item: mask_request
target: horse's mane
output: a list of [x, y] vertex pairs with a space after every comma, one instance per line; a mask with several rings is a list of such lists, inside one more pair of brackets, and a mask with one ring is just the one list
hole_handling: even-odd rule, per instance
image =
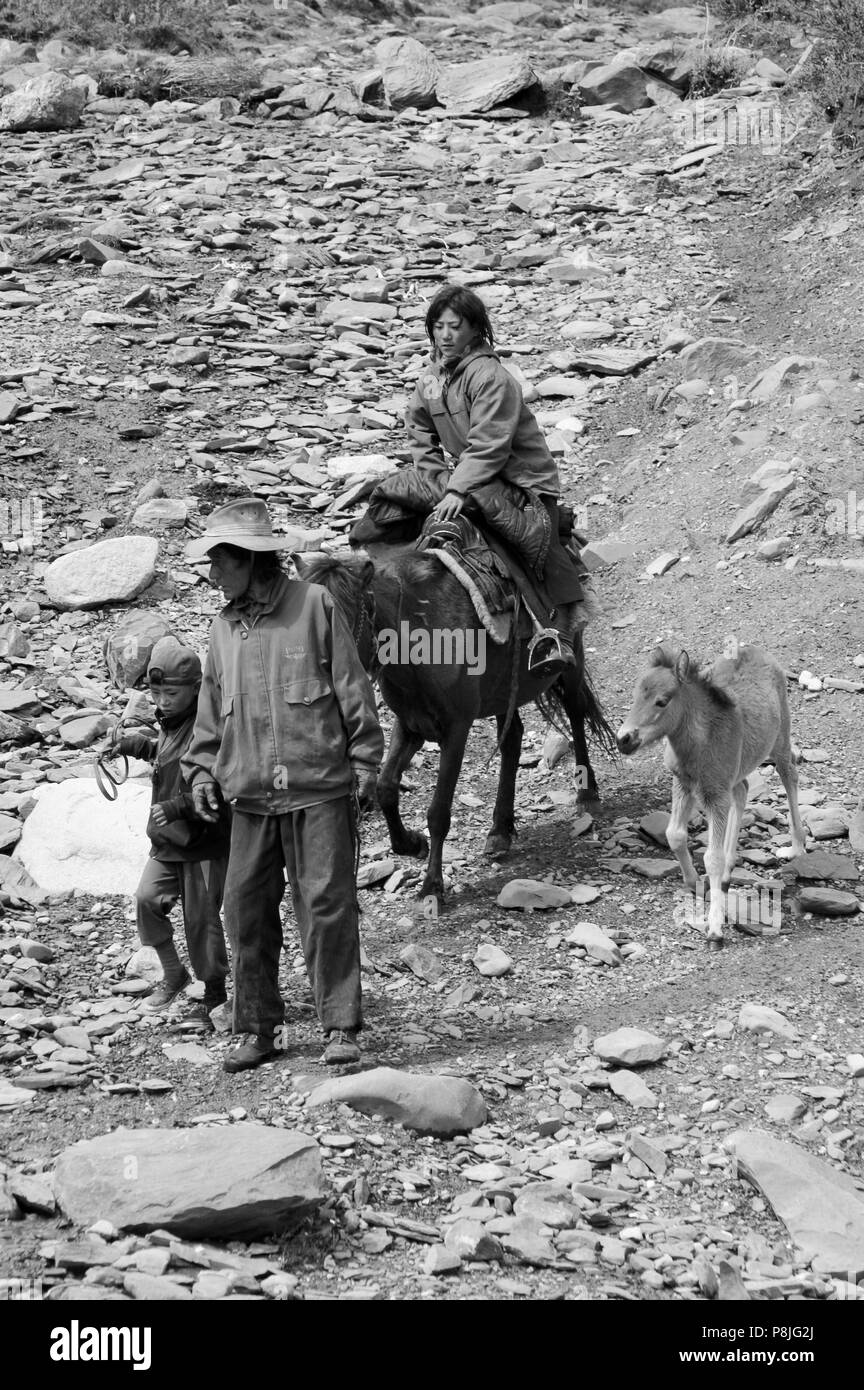
[[[688, 652], [689, 666], [686, 681], [698, 685], [708, 697], [721, 707], [731, 707], [737, 704], [735, 697], [727, 688], [715, 682], [713, 678], [713, 665], [704, 666], [699, 658]], [[654, 649], [650, 659], [651, 666], [670, 670], [674, 672], [681, 650], [661, 644]]]
[[367, 558], [348, 551], [334, 554], [319, 554], [305, 562], [302, 575], [304, 582], [317, 584], [327, 589], [334, 600], [344, 613], [352, 613], [356, 607], [358, 590], [362, 587], [365, 569], [369, 562]]

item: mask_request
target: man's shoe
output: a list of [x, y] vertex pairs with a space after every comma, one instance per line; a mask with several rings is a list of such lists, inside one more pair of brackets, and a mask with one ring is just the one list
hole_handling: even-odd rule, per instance
[[328, 1034], [327, 1041], [322, 1060], [328, 1065], [338, 1065], [356, 1062], [360, 1059], [360, 1049], [356, 1040], [356, 1033], [352, 1030], [333, 1030]]
[[167, 1009], [177, 997], [191, 982], [191, 977], [185, 967], [182, 974], [175, 982], [166, 978], [162, 980], [145, 1000], [144, 1007], [148, 1012], [157, 1012]]
[[276, 1056], [277, 1052], [273, 1038], [255, 1035], [250, 1037], [248, 1041], [229, 1052], [223, 1061], [223, 1070], [231, 1074], [256, 1067]]

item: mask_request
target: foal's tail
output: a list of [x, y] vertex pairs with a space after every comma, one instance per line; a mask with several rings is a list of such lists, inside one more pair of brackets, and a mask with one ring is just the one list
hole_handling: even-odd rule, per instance
[[[573, 691], [579, 712], [585, 724], [596, 742], [607, 755], [617, 756], [618, 751], [614, 730], [607, 721], [587, 670], [581, 630], [573, 638], [574, 653], [577, 662]], [[570, 735], [562, 676], [547, 690], [536, 698], [535, 702], [542, 715], [560, 732], [569, 739]]]

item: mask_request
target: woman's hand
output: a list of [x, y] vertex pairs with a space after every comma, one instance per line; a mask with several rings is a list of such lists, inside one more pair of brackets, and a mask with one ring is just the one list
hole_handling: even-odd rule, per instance
[[465, 504], [465, 498], [459, 494], [447, 492], [441, 501], [437, 504], [432, 513], [435, 518], [440, 521], [452, 520], [461, 513]]

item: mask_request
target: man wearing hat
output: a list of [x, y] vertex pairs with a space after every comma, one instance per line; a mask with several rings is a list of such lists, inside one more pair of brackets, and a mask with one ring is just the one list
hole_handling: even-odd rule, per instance
[[196, 814], [190, 788], [181, 775], [181, 759], [192, 737], [202, 672], [196, 652], [171, 635], [156, 641], [146, 669], [160, 730], [158, 741], [143, 735], [126, 735], [115, 746], [118, 752], [154, 763], [152, 803], [147, 829], [152, 849], [136, 892], [137, 924], [140, 942], [155, 949], [163, 970], [163, 980], [148, 997], [144, 1007], [153, 1012], [165, 1010], [192, 980], [176, 949], [169, 913], [181, 900], [189, 959], [196, 976], [205, 983], [205, 994], [199, 1013], [208, 1024], [210, 1011], [226, 1001], [227, 956], [220, 915], [230, 836], [230, 809], [222, 803], [209, 824]]
[[233, 956], [234, 1032], [250, 1034], [224, 1061], [226, 1071], [241, 1071], [273, 1058], [278, 1049], [285, 1016], [278, 977], [283, 938], [279, 911], [286, 869], [307, 970], [326, 1044], [323, 1060], [334, 1065], [359, 1059], [356, 1036], [361, 1026], [360, 951], [356, 894], [354, 796], [371, 794], [384, 750], [373, 691], [344, 618], [324, 588], [287, 577], [276, 554], [293, 542], [274, 536], [265, 503], [244, 498], [215, 510], [207, 520], [205, 534], [186, 548], [189, 560], [210, 557], [210, 583], [223, 591], [227, 604], [213, 622], [193, 738], [183, 764], [199, 814], [211, 820], [218, 814], [218, 789], [234, 809], [224, 914]]

